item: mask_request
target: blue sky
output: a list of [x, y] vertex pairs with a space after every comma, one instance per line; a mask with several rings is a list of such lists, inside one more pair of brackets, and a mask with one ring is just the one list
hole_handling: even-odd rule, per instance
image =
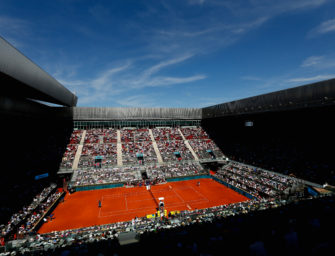
[[51, 1], [23, 0], [0, 0], [0, 35], [78, 96], [78, 106], [127, 107], [203, 107], [328, 79], [335, 78], [335, 0], [329, 0], [184, 0], [55, 0]]

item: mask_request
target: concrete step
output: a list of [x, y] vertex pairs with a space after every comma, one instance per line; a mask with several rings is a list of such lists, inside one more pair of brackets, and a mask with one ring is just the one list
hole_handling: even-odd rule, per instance
[[189, 143], [188, 140], [187, 141], [180, 129], [178, 127], [178, 130], [181, 135], [181, 137], [182, 137], [187, 148], [189, 149], [193, 156], [196, 161], [199, 161], [199, 159], [195, 152]]
[[84, 130], [81, 138], [80, 143], [78, 146], [72, 166], [72, 170], [76, 170], [78, 167], [78, 165], [80, 158], [82, 152], [83, 146], [85, 139], [86, 134], [86, 130]]
[[120, 130], [117, 130], [117, 143], [121, 143], [121, 134]]
[[78, 147], [73, 163], [72, 168], [73, 170], [77, 170], [81, 154], [82, 153], [83, 145], [78, 145]]
[[155, 140], [151, 129], [149, 129], [149, 134], [151, 138], [155, 152], [159, 163], [163, 163], [163, 160], [159, 150], [157, 144]]
[[121, 143], [117, 143], [117, 165], [119, 166], [123, 166], [122, 153], [122, 145]]
[[81, 138], [80, 145], [83, 145], [85, 140], [86, 134], [86, 130], [84, 130]]

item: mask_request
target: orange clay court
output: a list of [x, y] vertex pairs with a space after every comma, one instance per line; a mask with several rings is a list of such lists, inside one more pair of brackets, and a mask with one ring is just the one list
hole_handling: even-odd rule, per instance
[[[147, 215], [156, 213], [156, 210], [159, 197], [164, 197], [165, 207], [167, 211], [175, 211], [200, 209], [244, 201], [249, 199], [211, 179], [201, 179], [173, 182], [151, 186], [151, 192], [146, 190], [146, 186], [130, 188], [117, 188], [77, 192], [71, 195], [67, 194], [63, 203], [59, 203], [53, 213], [55, 219], [46, 223], [40, 228], [39, 233], [47, 233], [53, 231], [57, 231], [118, 222], [123, 221], [128, 221], [136, 217], [143, 217]], [[98, 207], [98, 200], [101, 200], [101, 208]], [[198, 181], [200, 181], [200, 186], [196, 186]]]

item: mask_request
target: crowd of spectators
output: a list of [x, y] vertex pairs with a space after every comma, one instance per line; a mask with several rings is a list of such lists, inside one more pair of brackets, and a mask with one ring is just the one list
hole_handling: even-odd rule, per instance
[[[117, 161], [117, 148], [116, 143], [109, 143], [107, 144], [84, 144], [81, 156], [78, 165], [79, 168], [90, 168], [99, 167], [101, 163], [102, 165], [107, 166], [116, 165]], [[101, 162], [100, 161], [98, 165], [95, 158], [98, 157], [102, 157]]]
[[109, 168], [87, 169], [79, 169], [75, 178], [73, 181], [75, 186], [87, 185], [102, 184], [116, 183], [134, 181], [141, 180], [141, 176], [139, 172], [138, 167], [128, 168], [124, 167], [124, 168], [115, 167], [113, 168]]
[[178, 140], [183, 140], [183, 139], [178, 129], [176, 128], [164, 127], [160, 127], [162, 128], [153, 128], [152, 131], [155, 141], [164, 141], [171, 140], [169, 141]]
[[104, 130], [102, 129], [87, 129], [86, 131], [86, 135], [84, 141], [85, 144], [95, 144], [100, 143], [102, 138], [103, 138], [104, 134]]
[[210, 139], [207, 133], [200, 127], [182, 127], [180, 129], [186, 140], [208, 140]]
[[279, 197], [284, 195], [284, 191], [288, 194], [289, 189], [298, 186], [297, 182], [289, 177], [285, 177], [274, 173], [270, 173], [266, 171], [240, 164], [241, 163], [233, 162], [235, 163], [226, 164], [220, 169], [216, 172], [215, 176], [230, 184], [234, 186], [242, 189], [259, 198], [268, 197]]
[[153, 147], [151, 138], [149, 134], [149, 129], [121, 129], [122, 153], [122, 160], [124, 165], [130, 165], [157, 162], [156, 154]]
[[214, 142], [214, 141], [210, 139], [207, 133], [200, 127], [181, 127], [180, 130], [188, 142], [197, 155], [199, 159], [211, 159], [220, 158], [224, 157], [224, 155], [220, 149]]
[[39, 204], [37, 209], [28, 217], [24, 224], [21, 225], [18, 230], [17, 235], [18, 238], [21, 238], [26, 234], [33, 231], [33, 229], [37, 223], [39, 221], [40, 221], [43, 216], [47, 211], [52, 204], [61, 196], [62, 192], [57, 190], [53, 193], [43, 202]]
[[21, 233], [30, 229], [37, 219], [41, 215], [35, 212], [40, 211], [45, 208], [46, 202], [51, 201], [49, 196], [52, 191], [57, 187], [54, 183], [49, 186], [45, 188], [38, 194], [34, 197], [32, 201], [28, 206], [24, 206], [18, 213], [13, 214], [7, 224], [1, 227], [1, 237], [5, 237], [11, 233], [16, 232], [17, 229], [20, 228]]
[[[137, 185], [143, 181], [143, 177], [141, 175], [141, 167], [137, 166], [125, 166], [123, 167], [106, 168], [84, 169], [79, 169], [73, 181], [75, 186], [90, 185], [99, 184], [120, 183], [124, 183], [130, 185]], [[206, 172], [199, 163], [185, 162], [176, 163], [170, 163], [162, 165], [148, 165], [143, 167], [147, 174], [147, 178], [150, 182], [159, 183], [159, 181], [164, 182], [166, 178], [180, 177], [185, 176], [192, 176], [196, 175], [205, 174]]]
[[123, 129], [120, 131], [121, 135], [121, 142], [126, 143], [130, 142], [134, 142], [135, 138], [135, 129]]
[[231, 168], [236, 168], [253, 175], [258, 176], [261, 180], [262, 178], [263, 183], [267, 183], [272, 186], [279, 190], [283, 191], [289, 187], [290, 186], [296, 184], [296, 180], [295, 180], [290, 177], [282, 175], [280, 175], [277, 173], [271, 172], [257, 168], [245, 165], [235, 162], [231, 162], [230, 167]]
[[143, 140], [142, 140], [138, 142], [133, 142], [123, 143], [122, 146], [122, 160], [124, 165], [129, 165], [140, 164], [157, 162], [157, 157], [151, 141]]
[[89, 161], [91, 162], [94, 161], [95, 157], [98, 156], [102, 156], [103, 158], [114, 159], [115, 159], [116, 162], [117, 156], [117, 144], [113, 143], [109, 143], [111, 144], [84, 144], [82, 151], [81, 157], [79, 163], [81, 165], [85, 165], [85, 163], [80, 163]]
[[[191, 146], [199, 157], [201, 159], [220, 158], [224, 156], [222, 152], [208, 136], [206, 132], [200, 127], [183, 127], [179, 130], [178, 128], [162, 128], [152, 128], [153, 136], [158, 145], [158, 149], [162, 155], [163, 161], [167, 162], [181, 160], [193, 160], [194, 158], [191, 152], [183, 140], [181, 132], [184, 134], [186, 139], [189, 140]], [[117, 165], [117, 129], [109, 128], [111, 129], [92, 129], [86, 130], [85, 144], [84, 144], [79, 164], [79, 167], [95, 167], [94, 156], [101, 156], [105, 158], [103, 164], [112, 165]], [[124, 165], [132, 165], [157, 162], [157, 158], [148, 129], [144, 128], [138, 129], [126, 128], [120, 130], [122, 149], [122, 160]], [[69, 153], [66, 153], [66, 158], [69, 161], [64, 161], [64, 165], [66, 164], [67, 168], [71, 168], [72, 164], [77, 148], [68, 148]], [[80, 136], [77, 130], [74, 136]]]
[[67, 169], [71, 169], [73, 164], [73, 161], [75, 157], [77, 151], [78, 145], [76, 144], [68, 144], [67, 146], [64, 154], [62, 160], [60, 167], [61, 168]]
[[108, 143], [116, 143], [117, 141], [117, 130], [113, 128], [108, 128], [110, 129], [103, 129], [103, 141], [105, 144]]
[[157, 141], [156, 143], [161, 155], [164, 162], [176, 161], [185, 160], [194, 160], [194, 158], [191, 152], [186, 146], [184, 141], [182, 140], [174, 140], [166, 141], [168, 140], [164, 141]]
[[71, 135], [70, 139], [69, 144], [79, 144], [81, 140], [83, 132], [83, 130], [77, 130], [79, 129], [75, 130], [74, 130]]
[[83, 131], [84, 130], [74, 130], [71, 135], [67, 146], [63, 155], [62, 161], [60, 165], [60, 168], [63, 169], [71, 169], [73, 164], [73, 160], [74, 160], [78, 147], [78, 145], [80, 142], [82, 137]]
[[330, 153], [326, 154], [318, 154], [314, 152], [318, 147], [312, 147], [309, 145], [298, 145], [287, 141], [287, 139], [282, 137], [276, 138], [269, 138], [260, 140], [254, 139], [239, 138], [235, 136], [234, 138], [221, 138], [221, 145], [224, 149], [226, 154], [230, 159], [252, 165], [261, 167], [268, 170], [282, 173], [286, 175], [293, 175], [297, 178], [304, 179], [320, 184], [325, 184], [326, 182], [329, 184], [335, 185], [335, 163], [331, 160]]
[[205, 170], [197, 163], [191, 163], [184, 162], [180, 163], [170, 163], [165, 165], [157, 166], [147, 166], [146, 168], [148, 175], [149, 178], [154, 179], [163, 179], [175, 177], [190, 176], [198, 175], [206, 173], [205, 172]]
[[211, 159], [220, 158], [224, 157], [224, 155], [220, 149], [218, 147], [212, 140], [208, 139], [203, 140], [199, 140], [193, 139], [195, 140], [190, 140], [188, 141], [190, 145], [193, 149], [199, 158], [200, 159]]
[[134, 141], [135, 140], [136, 142], [151, 141], [151, 138], [149, 134], [149, 130], [147, 129], [136, 129]]

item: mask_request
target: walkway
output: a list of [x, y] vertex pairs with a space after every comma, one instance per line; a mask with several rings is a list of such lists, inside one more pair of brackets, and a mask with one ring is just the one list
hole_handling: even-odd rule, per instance
[[178, 130], [182, 137], [187, 148], [189, 149], [193, 156], [196, 161], [199, 161], [199, 158], [198, 157], [189, 143], [188, 140], [187, 141], [180, 129], [178, 127]]
[[159, 164], [163, 163], [163, 160], [159, 150], [157, 144], [155, 140], [151, 129], [149, 129], [149, 132], [153, 145], [158, 161], [158, 163], [161, 163]]

